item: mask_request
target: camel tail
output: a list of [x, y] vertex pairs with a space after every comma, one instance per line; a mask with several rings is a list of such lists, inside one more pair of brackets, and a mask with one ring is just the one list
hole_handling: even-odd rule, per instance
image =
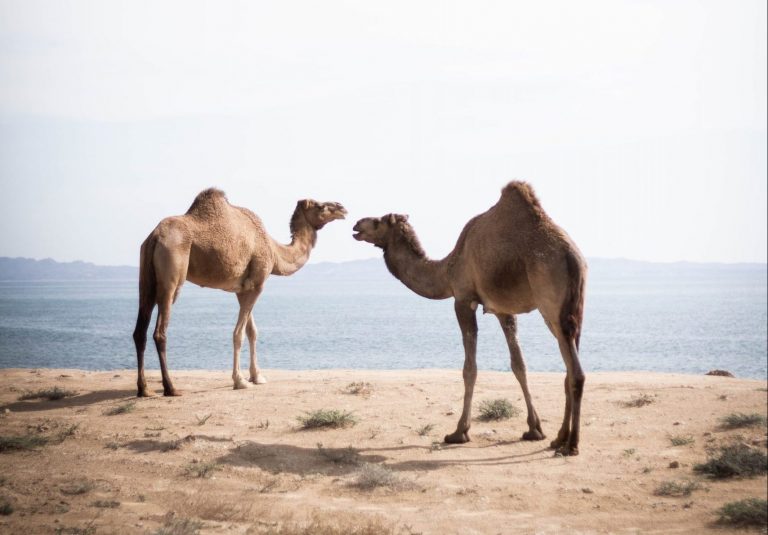
[[146, 335], [156, 301], [156, 277], [153, 258], [157, 238], [156, 238], [154, 231], [144, 242], [141, 247], [140, 260], [139, 283], [139, 310], [135, 330], [133, 335], [139, 357], [142, 358], [146, 343]]
[[569, 283], [569, 289], [561, 310], [560, 321], [563, 332], [568, 338], [574, 341], [577, 351], [579, 346], [584, 307], [584, 300], [586, 277], [585, 269], [580, 258], [572, 252], [568, 252], [566, 256], [567, 271]]

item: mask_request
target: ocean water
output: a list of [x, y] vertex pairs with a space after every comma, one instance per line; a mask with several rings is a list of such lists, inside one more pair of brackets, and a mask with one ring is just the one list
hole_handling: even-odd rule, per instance
[[[741, 377], [766, 379], [766, 357], [768, 353], [766, 267], [733, 268], [616, 269], [599, 267], [590, 273], [580, 354], [585, 371], [642, 370], [700, 374], [714, 368], [726, 369]], [[451, 300], [432, 301], [416, 296], [387, 274], [367, 280], [325, 276], [321, 272], [308, 277], [271, 278], [253, 311], [260, 337], [257, 344], [260, 366], [268, 373], [269, 369], [318, 369], [341, 368], [376, 369], [462, 368], [463, 350]], [[137, 281], [122, 281], [0, 282], [0, 367], [30, 367], [77, 368], [89, 370], [136, 369], [132, 335], [137, 309]], [[174, 308], [168, 335], [168, 360], [170, 369], [232, 369], [232, 333], [238, 310], [235, 295], [186, 283]], [[520, 343], [529, 371], [564, 371], [557, 345], [537, 311], [518, 317]], [[495, 316], [479, 314], [478, 366], [482, 370], [509, 370], [509, 354]], [[146, 360], [148, 369], [157, 369], [158, 362], [151, 336], [154, 320], [149, 332]], [[240, 361], [247, 370], [247, 342]]]

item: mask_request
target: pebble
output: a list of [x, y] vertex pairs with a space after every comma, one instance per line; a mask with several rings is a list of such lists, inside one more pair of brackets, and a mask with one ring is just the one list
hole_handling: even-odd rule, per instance
[[673, 461], [669, 463], [669, 468], [674, 469], [675, 469], [679, 468], [680, 464], [678, 461]]

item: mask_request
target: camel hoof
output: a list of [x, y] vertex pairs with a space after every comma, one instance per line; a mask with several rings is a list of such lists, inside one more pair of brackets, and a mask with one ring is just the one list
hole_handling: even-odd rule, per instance
[[233, 388], [235, 390], [243, 389], [247, 389], [251, 387], [251, 385], [247, 382], [240, 380], [242, 381], [235, 382]]
[[461, 444], [469, 442], [470, 438], [467, 432], [459, 433], [461, 432], [455, 432], [452, 434], [444, 436], [444, 442], [451, 444]]
[[254, 380], [253, 376], [250, 380], [253, 384], [259, 385], [261, 384], [265, 384], [268, 382], [266, 378], [262, 375], [258, 375]]
[[557, 439], [553, 440], [550, 444], [550, 448], [553, 449], [558, 450], [562, 448], [565, 443], [566, 445], [567, 439], [567, 437], [563, 438], [558, 437]]
[[537, 441], [545, 439], [546, 437], [541, 431], [537, 430], [530, 430], [522, 434], [522, 440], [531, 441]]
[[141, 398], [142, 397], [154, 397], [154, 393], [152, 393], [148, 391], [145, 389], [141, 390], [138, 390], [137, 397]]
[[169, 397], [178, 397], [182, 395], [182, 392], [179, 390], [173, 388], [171, 389], [164, 390], [164, 396]]
[[579, 451], [577, 446], [564, 446], [557, 449], [555, 453], [556, 456], [579, 456]]

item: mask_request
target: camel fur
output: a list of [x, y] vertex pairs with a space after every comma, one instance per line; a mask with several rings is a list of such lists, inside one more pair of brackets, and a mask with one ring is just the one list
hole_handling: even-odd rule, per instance
[[455, 432], [444, 437], [447, 443], [463, 443], [469, 441], [472, 397], [477, 375], [476, 354], [477, 335], [476, 308], [482, 304], [485, 312], [495, 314], [505, 335], [510, 353], [511, 367], [521, 386], [526, 403], [528, 431], [523, 434], [524, 440], [541, 440], [545, 437], [528, 388], [525, 363], [518, 343], [516, 315], [538, 309], [555, 338], [566, 367], [565, 392], [566, 397], [564, 418], [556, 439], [550, 444], [562, 455], [578, 455], [581, 401], [585, 379], [579, 360], [578, 352], [583, 314], [587, 265], [578, 248], [562, 228], [556, 225], [544, 211], [531, 186], [523, 182], [513, 181], [503, 188], [499, 201], [487, 211], [471, 219], [463, 229], [452, 252], [442, 260], [428, 259], [406, 215], [396, 214], [358, 220], [355, 226], [355, 239], [369, 242], [383, 250], [385, 262], [390, 272], [415, 293], [430, 299], [454, 298], [455, 311], [462, 336], [465, 354], [463, 376], [465, 388], [463, 410]]
[[166, 364], [166, 336], [171, 309], [185, 280], [203, 286], [236, 293], [240, 308], [233, 336], [233, 378], [235, 390], [250, 386], [241, 376], [239, 359], [244, 330], [247, 335], [250, 352], [250, 381], [257, 385], [266, 382], [258, 367], [255, 347], [257, 331], [251, 311], [262, 290], [267, 277], [271, 274], [284, 276], [293, 274], [306, 263], [317, 239], [317, 231], [330, 221], [344, 218], [346, 211], [342, 205], [332, 202], [321, 203], [310, 199], [298, 201], [290, 223], [292, 240], [288, 246], [278, 243], [268, 235], [260, 218], [248, 209], [231, 205], [222, 191], [212, 188], [199, 193], [186, 214], [163, 219], [142, 244], [140, 256], [139, 311], [133, 336], [138, 360], [138, 397], [150, 396], [144, 374], [144, 354], [148, 329], [154, 305], [159, 307], [153, 336], [160, 361], [164, 396], [176, 396], [181, 394], [173, 385]]

